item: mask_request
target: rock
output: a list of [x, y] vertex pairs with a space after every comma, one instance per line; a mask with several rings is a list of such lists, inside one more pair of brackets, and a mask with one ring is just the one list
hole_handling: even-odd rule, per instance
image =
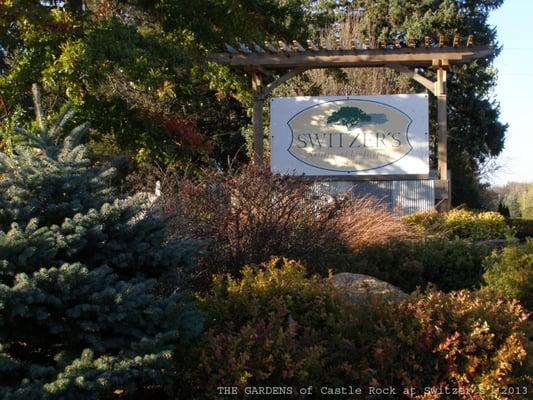
[[369, 298], [374, 297], [384, 298], [388, 300], [400, 300], [406, 297], [408, 295], [398, 288], [391, 284], [367, 275], [348, 273], [340, 273], [332, 276], [331, 278], [331, 282], [334, 287], [345, 291], [350, 301], [356, 304], [367, 301]]

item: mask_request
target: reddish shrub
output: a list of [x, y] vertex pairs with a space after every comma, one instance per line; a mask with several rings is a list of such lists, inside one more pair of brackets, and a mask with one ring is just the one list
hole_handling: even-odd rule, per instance
[[201, 268], [213, 272], [230, 272], [237, 273], [245, 264], [257, 264], [269, 259], [273, 255], [309, 260], [322, 256], [335, 240], [329, 221], [335, 211], [331, 205], [321, 205], [312, 198], [311, 189], [295, 179], [273, 174], [265, 170], [250, 165], [242, 173], [231, 176], [211, 175], [198, 184], [188, 180], [181, 181], [177, 198], [166, 199], [166, 211], [178, 211], [172, 227], [176, 234], [207, 241], [208, 245], [201, 264]]
[[403, 240], [412, 238], [413, 235], [402, 221], [400, 215], [390, 211], [386, 204], [378, 202], [372, 197], [353, 198], [343, 204], [335, 218], [331, 221], [340, 239], [353, 250], [357, 250], [366, 247], [386, 244], [395, 239], [399, 239]]
[[[447, 294], [434, 291], [413, 295], [401, 302], [384, 302], [377, 299], [355, 306], [349, 303], [324, 278], [307, 278], [303, 267], [292, 261], [275, 259], [259, 268], [245, 268], [242, 279], [217, 278], [208, 294], [199, 300], [207, 316], [205, 335], [193, 353], [197, 357], [187, 365], [191, 386], [183, 398], [225, 398], [217, 392], [217, 386], [236, 386], [243, 395], [247, 386], [292, 387], [294, 395], [287, 398], [301, 398], [297, 389], [313, 385], [313, 398], [320, 398], [320, 387], [354, 386], [362, 389], [361, 399], [383, 398], [369, 394], [369, 387], [384, 388], [391, 386], [398, 391], [394, 399], [465, 399], [474, 400], [507, 399], [500, 389], [523, 382], [524, 371], [519, 369], [526, 356], [523, 328], [526, 316], [517, 302], [498, 301], [486, 294], [464, 291]], [[403, 388], [414, 388], [415, 396], [404, 395]], [[462, 394], [446, 395], [446, 391], [460, 390]], [[432, 395], [428, 388], [443, 392]]]
[[207, 248], [200, 262], [200, 270], [207, 279], [211, 273], [230, 272], [237, 275], [244, 265], [261, 263], [273, 256], [282, 256], [302, 261], [310, 270], [324, 272], [335, 265], [341, 255], [371, 244], [382, 244], [395, 237], [408, 235], [402, 221], [384, 206], [372, 198], [353, 199], [340, 199], [330, 202], [320, 200], [308, 183], [296, 178], [272, 174], [267, 170], [250, 165], [239, 173], [228, 176], [212, 174], [198, 182], [187, 180], [181, 181], [177, 192], [167, 191], [162, 202], [166, 212], [176, 214], [171, 227], [174, 234], [207, 241]]

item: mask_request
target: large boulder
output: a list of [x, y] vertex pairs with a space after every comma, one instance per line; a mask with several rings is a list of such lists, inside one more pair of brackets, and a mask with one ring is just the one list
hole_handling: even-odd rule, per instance
[[379, 297], [389, 300], [400, 300], [408, 296], [406, 293], [391, 284], [367, 275], [348, 273], [340, 273], [332, 276], [331, 278], [331, 282], [334, 287], [344, 291], [350, 301], [357, 304], [368, 301], [371, 298]]

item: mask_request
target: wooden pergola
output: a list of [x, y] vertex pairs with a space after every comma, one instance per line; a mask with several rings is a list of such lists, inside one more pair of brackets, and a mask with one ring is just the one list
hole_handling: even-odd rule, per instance
[[[428, 36], [418, 45], [412, 42], [409, 47], [401, 47], [399, 40], [391, 44], [382, 43], [378, 48], [372, 48], [367, 40], [359, 49], [354, 44], [350, 47], [342, 45], [339, 41], [334, 45], [324, 43], [320, 46], [308, 39], [306, 48], [296, 40], [289, 44], [280, 40], [276, 46], [270, 42], [265, 42], [264, 47], [252, 42], [250, 46], [241, 42], [235, 47], [225, 44], [226, 52], [213, 55], [215, 61], [243, 70], [251, 76], [253, 93], [253, 140], [254, 162], [262, 165], [263, 157], [263, 108], [265, 100], [276, 87], [299, 74], [311, 69], [332, 68], [353, 68], [386, 67], [407, 75], [422, 85], [437, 98], [438, 130], [438, 179], [435, 190], [439, 192], [440, 208], [449, 209], [451, 200], [447, 160], [447, 92], [446, 85], [448, 69], [453, 65], [467, 63], [476, 59], [486, 57], [494, 52], [493, 48], [486, 46], [473, 46], [473, 36], [468, 37], [463, 46], [459, 36], [455, 35], [452, 46], [445, 46], [443, 37], [432, 43]], [[418, 72], [417, 68], [433, 68], [436, 72], [437, 81], [432, 81]]]

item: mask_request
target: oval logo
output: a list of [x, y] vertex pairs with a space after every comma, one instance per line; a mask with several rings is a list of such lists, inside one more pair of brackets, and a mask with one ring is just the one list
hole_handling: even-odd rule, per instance
[[351, 172], [371, 170], [391, 164], [406, 156], [412, 149], [408, 135], [408, 131], [412, 121], [405, 113], [391, 106], [374, 101], [346, 99], [322, 103], [303, 110], [287, 121], [292, 133], [292, 141], [288, 151], [297, 159], [312, 166], [332, 171]]

